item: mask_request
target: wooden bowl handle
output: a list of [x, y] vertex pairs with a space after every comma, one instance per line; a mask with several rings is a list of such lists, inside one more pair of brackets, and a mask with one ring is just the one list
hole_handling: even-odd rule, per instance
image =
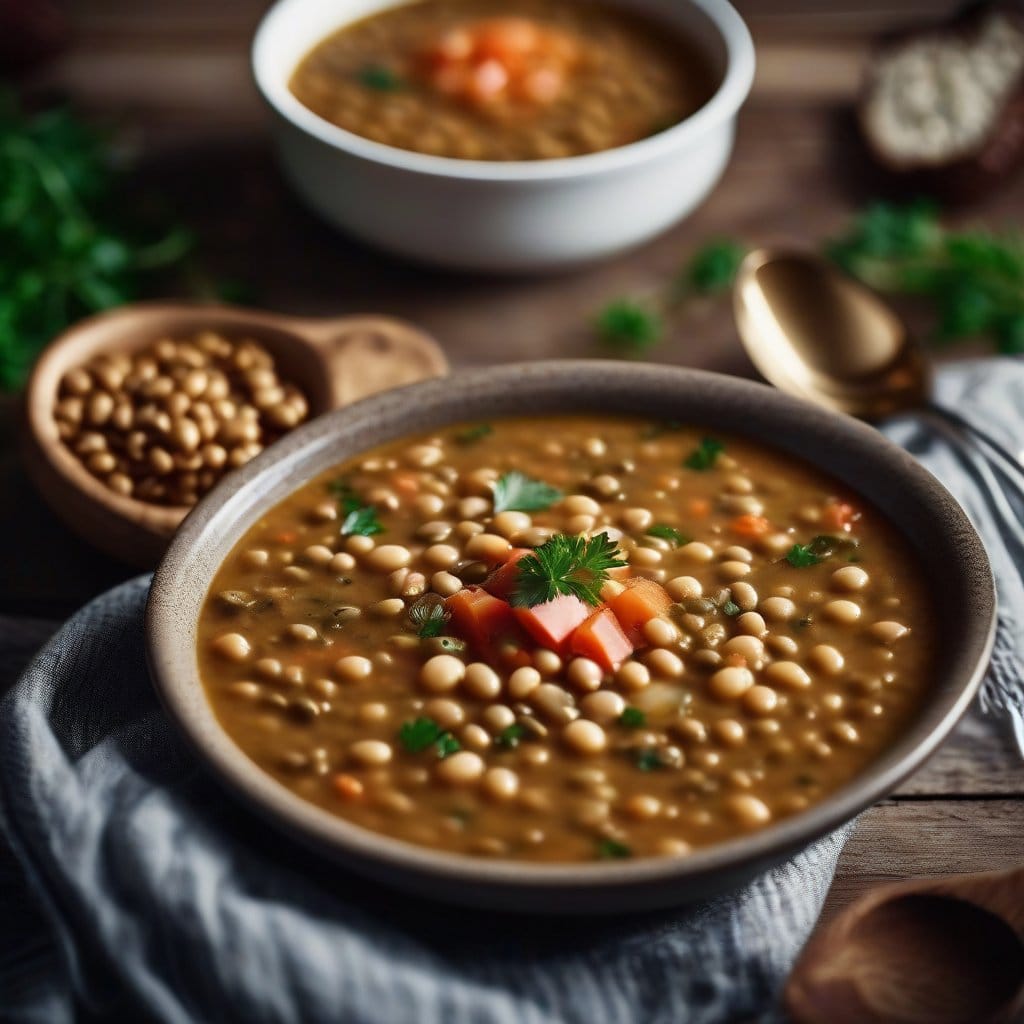
[[337, 319], [303, 322], [298, 328], [323, 359], [328, 380], [332, 407], [337, 408], [375, 393], [448, 373], [448, 362], [438, 343], [424, 332], [403, 320], [378, 316], [354, 316]]

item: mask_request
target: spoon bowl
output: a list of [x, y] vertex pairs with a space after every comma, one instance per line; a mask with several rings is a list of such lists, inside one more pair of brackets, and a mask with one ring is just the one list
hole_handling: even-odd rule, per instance
[[209, 329], [230, 338], [254, 337], [271, 352], [282, 376], [300, 388], [308, 400], [311, 418], [382, 390], [445, 374], [448, 365], [440, 348], [428, 335], [408, 323], [388, 317], [364, 315], [327, 319], [306, 319], [219, 305], [180, 303], [140, 303], [94, 316], [65, 331], [46, 348], [34, 367], [26, 389], [23, 440], [26, 470], [49, 505], [74, 531], [109, 554], [142, 567], [153, 566], [190, 507], [158, 505], [115, 493], [92, 475], [59, 436], [54, 408], [64, 373], [102, 354], [132, 353], [163, 337], [186, 337]]
[[759, 249], [749, 254], [739, 269], [734, 291], [734, 311], [739, 330], [752, 361], [765, 378], [781, 389], [859, 418], [874, 420], [926, 404], [932, 384], [928, 365], [900, 318], [868, 288], [812, 254], [791, 250]]

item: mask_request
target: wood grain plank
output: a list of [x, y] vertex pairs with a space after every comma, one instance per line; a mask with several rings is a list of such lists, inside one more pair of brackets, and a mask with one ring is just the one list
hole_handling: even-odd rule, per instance
[[1024, 863], [1024, 800], [1001, 800], [887, 801], [863, 813], [840, 859], [823, 917], [827, 918], [874, 885], [910, 878], [1007, 869]]

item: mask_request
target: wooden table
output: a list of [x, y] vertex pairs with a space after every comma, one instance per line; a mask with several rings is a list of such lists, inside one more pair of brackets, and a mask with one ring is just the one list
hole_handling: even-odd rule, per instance
[[[245, 281], [260, 305], [301, 314], [380, 311], [412, 318], [441, 338], [455, 367], [511, 360], [599, 354], [587, 326], [593, 312], [612, 296], [654, 289], [676, 270], [689, 251], [711, 236], [726, 235], [754, 242], [814, 242], [838, 230], [871, 191], [850, 132], [850, 110], [868, 40], [877, 31], [939, 15], [949, 2], [911, 1], [819, 4], [814, 0], [748, 0], [738, 5], [751, 23], [759, 53], [758, 81], [742, 118], [735, 156], [718, 191], [689, 221], [638, 251], [585, 271], [540, 278], [499, 279], [440, 273], [391, 260], [336, 235], [297, 206], [278, 176], [265, 131], [264, 116], [247, 71], [247, 43], [263, 5], [255, 0], [78, 0], [75, 45], [39, 83], [67, 90], [84, 107], [120, 122], [139, 151], [141, 179], [171, 197], [184, 219], [199, 228], [203, 256], [214, 273]], [[865, 813], [842, 858], [827, 913], [877, 882], [919, 875], [1005, 868], [1024, 860], [1024, 771], [1006, 732], [973, 711], [939, 753], [891, 798]], [[131, 568], [109, 562], [71, 537], [33, 495], [14, 454], [14, 405], [0, 406], [0, 527], [9, 549], [0, 581], [0, 612], [64, 617], [89, 597], [133, 573]], [[752, 375], [738, 344], [727, 308], [715, 303], [690, 315], [650, 357], [661, 361]], [[1023, 220], [1024, 179], [970, 213], [993, 223]]]

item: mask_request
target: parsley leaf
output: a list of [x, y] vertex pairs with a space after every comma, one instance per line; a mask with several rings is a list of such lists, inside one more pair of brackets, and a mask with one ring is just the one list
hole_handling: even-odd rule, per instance
[[685, 272], [684, 283], [697, 293], [703, 295], [711, 295], [727, 291], [732, 285], [741, 264], [746, 254], [745, 248], [734, 241], [722, 239], [710, 242], [697, 251], [692, 258]]
[[792, 566], [798, 568], [810, 567], [819, 564], [822, 560], [809, 546], [794, 544], [786, 554], [784, 559]]
[[645, 531], [646, 535], [662, 539], [670, 542], [675, 546], [681, 546], [689, 543], [689, 539], [673, 527], [663, 524], [654, 524]]
[[444, 732], [435, 742], [435, 745], [439, 758], [443, 759], [461, 750], [461, 745], [457, 739], [448, 732]]
[[404, 83], [398, 74], [391, 68], [381, 65], [367, 65], [358, 73], [358, 80], [365, 86], [371, 89], [382, 92], [392, 92], [401, 89]]
[[349, 512], [342, 524], [340, 533], [344, 536], [356, 535], [371, 536], [383, 532], [383, 527], [379, 521], [376, 509], [370, 506], [364, 506]]
[[469, 427], [457, 432], [453, 436], [453, 440], [460, 445], [470, 445], [494, 433], [494, 427], [487, 423], [483, 423]]
[[451, 617], [442, 600], [433, 600], [429, 596], [416, 602], [409, 610], [408, 616], [410, 621], [417, 631], [417, 635], [424, 639], [438, 637], [442, 634]]
[[732, 617], [738, 615], [741, 611], [740, 606], [729, 598], [722, 606], [722, 610], [725, 615]]
[[513, 749], [517, 747], [520, 741], [525, 736], [525, 729], [520, 723], [513, 723], [500, 732], [495, 741], [497, 745], [509, 749]]
[[643, 748], [635, 752], [635, 765], [640, 771], [647, 772], [657, 770], [663, 767], [663, 763], [660, 754], [656, 749], [650, 748]]
[[659, 341], [664, 333], [664, 324], [660, 315], [653, 309], [639, 301], [628, 299], [619, 299], [608, 304], [597, 316], [595, 326], [599, 338], [604, 344], [626, 352], [641, 352], [648, 349]]
[[617, 546], [604, 531], [589, 538], [577, 535], [556, 534], [533, 552], [519, 561], [516, 587], [510, 598], [510, 603], [517, 607], [531, 607], [551, 601], [560, 595], [570, 595], [596, 607], [601, 603], [600, 590], [608, 578], [608, 570], [625, 566]]
[[535, 480], [518, 471], [510, 471], [491, 484], [493, 494], [494, 512], [499, 513], [510, 510], [527, 512], [546, 509], [562, 498], [561, 491], [541, 481]]
[[684, 466], [697, 471], [706, 471], [711, 469], [715, 464], [719, 455], [724, 449], [723, 443], [712, 437], [704, 437], [697, 448], [684, 460]]
[[619, 716], [618, 722], [625, 727], [630, 728], [643, 728], [646, 724], [646, 714], [641, 709], [631, 706], [627, 706]]
[[426, 749], [440, 738], [443, 732], [440, 726], [432, 719], [428, 717], [419, 717], [414, 720], [403, 723], [399, 731], [399, 740], [409, 753], [419, 753]]
[[604, 837], [597, 840], [597, 856], [601, 859], [629, 859], [632, 855], [632, 849], [626, 844], [610, 838]]

